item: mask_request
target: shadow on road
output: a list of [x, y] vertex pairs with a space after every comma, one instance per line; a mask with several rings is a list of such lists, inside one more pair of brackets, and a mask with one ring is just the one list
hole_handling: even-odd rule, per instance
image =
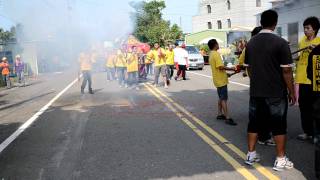
[[30, 98], [22, 101], [11, 104], [10, 105], [10, 101], [0, 101], [0, 106], [2, 105], [9, 104], [9, 105], [2, 107], [0, 107], [0, 111], [3, 110], [18, 106], [23, 105], [24, 103], [32, 101], [42, 97], [46, 96], [50, 94], [55, 93], [55, 91], [51, 91], [51, 92], [46, 93], [33, 97]]

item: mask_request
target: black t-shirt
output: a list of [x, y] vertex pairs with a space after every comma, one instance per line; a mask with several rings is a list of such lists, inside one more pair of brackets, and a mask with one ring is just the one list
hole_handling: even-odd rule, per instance
[[307, 74], [308, 79], [310, 79], [312, 83], [313, 91], [316, 94], [320, 96], [320, 45], [316, 46], [309, 55], [308, 61]]
[[284, 97], [287, 93], [287, 88], [283, 76], [282, 67], [292, 66], [293, 62], [289, 46], [287, 41], [274, 34], [266, 32], [262, 32], [257, 35], [250, 40], [247, 45], [245, 55], [245, 64], [249, 66], [250, 70], [250, 96], [255, 97]]

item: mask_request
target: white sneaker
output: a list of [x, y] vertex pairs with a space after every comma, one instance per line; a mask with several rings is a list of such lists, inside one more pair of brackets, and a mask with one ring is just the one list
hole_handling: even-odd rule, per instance
[[308, 135], [304, 133], [299, 135], [298, 134], [297, 139], [305, 141], [304, 140], [312, 139], [312, 136], [308, 136]]
[[260, 155], [256, 153], [252, 155], [250, 155], [249, 151], [247, 154], [247, 160], [246, 158], [245, 162], [247, 165], [251, 165], [251, 166], [255, 163], [260, 161]]
[[275, 161], [274, 165], [273, 170], [278, 171], [282, 171], [286, 169], [292, 169], [294, 166], [293, 162], [292, 162], [286, 157], [282, 158], [277, 158]]

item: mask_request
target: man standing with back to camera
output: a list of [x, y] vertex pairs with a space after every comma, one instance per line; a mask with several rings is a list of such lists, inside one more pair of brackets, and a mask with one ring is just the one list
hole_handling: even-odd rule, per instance
[[[248, 70], [250, 77], [250, 93], [248, 134], [248, 153], [245, 163], [251, 165], [261, 160], [256, 152], [256, 147], [258, 132], [263, 128], [263, 124], [267, 123], [269, 124], [276, 143], [276, 154], [277, 154], [273, 169], [277, 171], [282, 171], [285, 169], [293, 169], [293, 164], [286, 156], [285, 151], [287, 128], [287, 120], [288, 98], [291, 105], [296, 103], [293, 80], [293, 74], [292, 70], [293, 62], [287, 41], [272, 33], [274, 32], [278, 19], [278, 13], [272, 10], [267, 10], [262, 13], [260, 22], [263, 28], [260, 33], [252, 38], [249, 42], [246, 48], [245, 61], [245, 65], [248, 66]], [[265, 108], [268, 112], [269, 118], [261, 118], [261, 108]]]

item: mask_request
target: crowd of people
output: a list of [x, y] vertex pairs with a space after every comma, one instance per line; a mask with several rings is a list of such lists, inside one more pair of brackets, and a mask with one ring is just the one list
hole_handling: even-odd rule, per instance
[[13, 83], [11, 78], [13, 75], [17, 77], [17, 79], [18, 83], [22, 86], [24, 86], [26, 85], [25, 78], [25, 64], [21, 58], [21, 56], [20, 55], [16, 55], [13, 65], [10, 65], [10, 64], [7, 57], [2, 57], [0, 65], [1, 73], [3, 80], [7, 89], [9, 89], [13, 87]]
[[[138, 90], [140, 89], [139, 82], [147, 80], [148, 76], [153, 79], [153, 83], [155, 87], [164, 86], [164, 88], [168, 88], [173, 77], [176, 81], [181, 80], [187, 80], [186, 75], [186, 71], [188, 67], [188, 53], [182, 45], [176, 44], [170, 44], [165, 48], [160, 47], [159, 43], [155, 43], [152, 50], [146, 53], [142, 50], [134, 46], [127, 48], [109, 49], [106, 56], [106, 64], [105, 62], [107, 77], [107, 81], [112, 81], [117, 80], [121, 88], [132, 88]], [[96, 60], [89, 51], [80, 54], [79, 58], [80, 68], [83, 75], [83, 80], [81, 88], [81, 93], [83, 93], [87, 83], [88, 83], [88, 89], [90, 94], [93, 94], [91, 75], [92, 67]], [[174, 77], [174, 69], [178, 70], [176, 76]]]
[[[267, 10], [261, 14], [261, 26], [255, 28], [252, 32], [252, 38], [246, 44], [239, 56], [239, 64], [246, 72], [250, 79], [249, 121], [247, 130], [248, 144], [248, 150], [246, 164], [252, 165], [260, 161], [260, 157], [256, 150], [256, 143], [276, 146], [276, 156], [273, 169], [277, 171], [282, 171], [286, 169], [291, 169], [295, 166], [289, 159], [286, 154], [287, 114], [289, 105], [299, 104], [303, 133], [296, 137], [304, 141], [308, 140], [315, 144], [315, 159], [316, 175], [320, 179], [320, 39], [317, 35], [320, 27], [319, 19], [315, 17], [310, 17], [305, 20], [303, 26], [305, 35], [299, 43], [299, 60], [294, 63], [288, 42], [274, 33], [278, 19], [278, 14], [272, 10]], [[154, 86], [159, 87], [159, 77], [164, 87], [168, 88], [174, 75], [174, 68], [178, 69], [174, 80], [181, 78], [186, 81], [186, 70], [188, 66], [188, 54], [186, 50], [177, 44], [171, 44], [165, 49], [161, 48], [158, 43], [155, 43], [153, 49], [145, 54], [134, 47], [127, 50], [123, 49], [113, 50], [109, 53], [106, 64], [107, 70], [107, 80], [118, 80], [120, 87], [131, 87], [139, 90], [139, 78], [146, 79], [148, 75], [154, 75]], [[213, 83], [217, 90], [218, 98], [218, 113], [216, 119], [224, 120], [227, 125], [238, 125], [231, 117], [228, 110], [228, 71], [240, 72], [239, 66], [232, 68], [226, 67], [218, 51], [220, 44], [214, 38], [207, 43], [210, 50], [209, 61], [212, 72]], [[84, 76], [81, 92], [83, 93], [87, 80], [89, 83], [89, 92], [92, 93], [90, 67], [94, 60], [84, 56], [79, 58]], [[294, 78], [294, 68], [296, 70]]]

